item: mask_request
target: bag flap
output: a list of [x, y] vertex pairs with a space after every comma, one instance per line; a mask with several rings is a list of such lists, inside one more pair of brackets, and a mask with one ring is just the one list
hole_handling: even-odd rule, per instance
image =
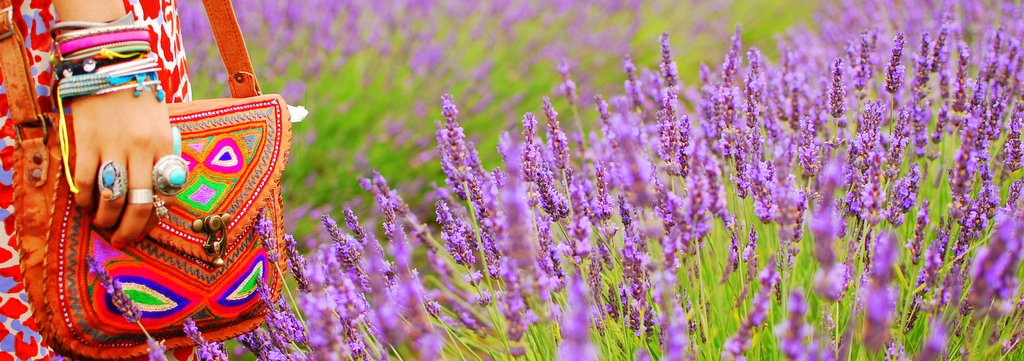
[[290, 115], [283, 99], [276, 94], [255, 97], [206, 100], [170, 105], [170, 123], [182, 131], [182, 156], [189, 164], [189, 173], [185, 187], [176, 197], [174, 204], [169, 204], [169, 213], [149, 235], [156, 240], [204, 261], [211, 262], [218, 255], [208, 253], [203, 246], [210, 235], [193, 230], [192, 224], [198, 219], [212, 215], [228, 214], [227, 232], [228, 253], [246, 228], [253, 225], [270, 197], [270, 190], [278, 187], [287, 158], [291, 132]]

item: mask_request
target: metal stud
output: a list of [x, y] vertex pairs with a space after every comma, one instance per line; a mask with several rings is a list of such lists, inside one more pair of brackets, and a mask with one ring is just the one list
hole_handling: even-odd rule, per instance
[[91, 58], [87, 59], [83, 62], [83, 69], [84, 71], [89, 73], [93, 72], [96, 68], [97, 64], [95, 60]]

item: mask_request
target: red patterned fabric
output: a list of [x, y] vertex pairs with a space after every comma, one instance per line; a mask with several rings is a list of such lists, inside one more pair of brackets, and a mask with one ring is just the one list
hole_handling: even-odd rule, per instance
[[[8, 101], [0, 74], [0, 165], [0, 220], [3, 226], [0, 230], [0, 351], [0, 361], [29, 360], [47, 360], [53, 357], [38, 333], [21, 284], [21, 275], [18, 259], [18, 247], [13, 236], [16, 212], [13, 208], [12, 167], [12, 157], [14, 150], [14, 134], [13, 125], [9, 118]], [[169, 102], [180, 102], [189, 100], [190, 92], [184, 51], [182, 45], [176, 0], [124, 0], [126, 9], [133, 12], [137, 22], [148, 25], [153, 36], [153, 50], [162, 61], [163, 71], [159, 74]], [[13, 0], [15, 22], [26, 38], [26, 45], [32, 52], [32, 74], [35, 79], [39, 102], [45, 109], [50, 104], [49, 95], [50, 73], [48, 59], [53, 45], [47, 31], [57, 20], [50, 0]], [[193, 350], [175, 350], [175, 356], [182, 360], [188, 359]]]

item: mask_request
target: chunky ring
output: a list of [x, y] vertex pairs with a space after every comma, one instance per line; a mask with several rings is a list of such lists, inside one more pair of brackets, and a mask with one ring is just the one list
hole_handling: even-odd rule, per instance
[[155, 189], [160, 193], [164, 195], [171, 196], [175, 195], [183, 189], [187, 179], [188, 173], [188, 163], [182, 157], [175, 155], [163, 156], [154, 166], [153, 173], [153, 184]]
[[158, 218], [161, 219], [168, 218], [169, 212], [164, 201], [158, 197], [154, 196], [153, 201], [155, 211]]
[[154, 199], [154, 195], [152, 189], [132, 189], [128, 191], [128, 204], [152, 204]]
[[118, 199], [124, 195], [127, 188], [126, 179], [126, 171], [124, 167], [118, 163], [112, 161], [108, 161], [101, 166], [98, 173], [99, 187], [101, 198], [108, 201], [113, 201]]

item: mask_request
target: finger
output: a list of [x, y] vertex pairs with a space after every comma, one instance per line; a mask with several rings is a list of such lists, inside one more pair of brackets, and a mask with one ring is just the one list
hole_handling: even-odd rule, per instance
[[[125, 203], [126, 194], [121, 194], [112, 198], [104, 196], [99, 197], [98, 201], [99, 205], [94, 220], [94, 225], [103, 228], [113, 228], [117, 223]], [[120, 167], [125, 167], [125, 160], [123, 156], [118, 158], [108, 159]], [[119, 177], [131, 177], [131, 171], [124, 174], [119, 175]], [[101, 157], [105, 157], [105, 154], [113, 154], [113, 150], [109, 152], [101, 152]], [[95, 180], [99, 175], [94, 170], [92, 178]], [[125, 181], [122, 178], [121, 182]], [[83, 186], [79, 185], [80, 189]]]
[[95, 208], [94, 202], [95, 198], [99, 164], [98, 151], [83, 148], [75, 154], [75, 170], [73, 175], [75, 183], [79, 190], [74, 196], [75, 203], [87, 213], [91, 213]]
[[[132, 243], [141, 237], [153, 212], [152, 181], [152, 169], [153, 163], [151, 153], [145, 155], [137, 154], [131, 154], [128, 164], [128, 175], [129, 201], [125, 208], [119, 225], [113, 236], [114, 245], [122, 246]], [[149, 197], [137, 196], [139, 192], [148, 193]]]
[[156, 214], [156, 212], [151, 212], [150, 216], [147, 221], [142, 232], [142, 235], [146, 235], [150, 233], [150, 232], [154, 228], [159, 224], [160, 218]]

